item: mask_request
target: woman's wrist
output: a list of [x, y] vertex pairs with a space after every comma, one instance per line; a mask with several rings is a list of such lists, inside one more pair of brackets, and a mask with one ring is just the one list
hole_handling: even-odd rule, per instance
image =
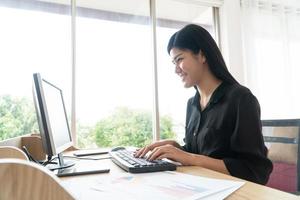
[[161, 141], [161, 145], [167, 145], [167, 144], [177, 147], [176, 143], [177, 145], [177, 142], [176, 141], [167, 139], [168, 140], [163, 140]]
[[199, 155], [191, 153], [187, 153], [186, 160], [186, 165], [193, 166], [201, 166], [202, 161], [203, 157], [202, 155]]

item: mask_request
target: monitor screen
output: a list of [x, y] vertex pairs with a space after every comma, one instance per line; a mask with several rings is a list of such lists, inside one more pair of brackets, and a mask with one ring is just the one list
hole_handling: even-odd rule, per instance
[[34, 80], [33, 91], [35, 104], [38, 120], [40, 132], [45, 152], [48, 156], [52, 156], [60, 153], [72, 145], [72, 140], [69, 127], [64, 101], [63, 97], [62, 90], [53, 84], [43, 79], [40, 74], [36, 73], [33, 76]]

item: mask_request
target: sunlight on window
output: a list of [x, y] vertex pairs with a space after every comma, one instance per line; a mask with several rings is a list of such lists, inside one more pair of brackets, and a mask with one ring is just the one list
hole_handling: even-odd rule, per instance
[[26, 96], [32, 99], [32, 94], [31, 90], [32, 84], [32, 73], [39, 72], [50, 78], [54, 82], [58, 83], [66, 92], [70, 89], [70, 71], [71, 73], [70, 56], [70, 16], [54, 14], [43, 12], [6, 8], [0, 7], [0, 24], [1, 28], [0, 47], [0, 52], [1, 56], [0, 65], [5, 73], [1, 73], [0, 77], [0, 88], [1, 94], [11, 94], [15, 96]]
[[[154, 82], [153, 75], [153, 51], [150, 21], [150, 10], [148, 0], [106, 1], [85, 1], [77, 0], [76, 33], [76, 121], [79, 147], [126, 145], [142, 146], [152, 141], [152, 127], [153, 93]], [[0, 64], [3, 73], [0, 74], [0, 97], [8, 101], [4, 102], [22, 102], [22, 105], [32, 104], [32, 73], [39, 72], [45, 78], [62, 89], [64, 94], [67, 112], [71, 111], [71, 78], [72, 72], [71, 25], [70, 6], [59, 3], [40, 2], [36, 5], [34, 1], [27, 4], [6, 4], [12, 7], [0, 7], [0, 25], [1, 29], [0, 48], [1, 59]], [[166, 48], [170, 36], [176, 31], [188, 23], [197, 23], [202, 25], [214, 35], [212, 21], [212, 8], [189, 3], [166, 0], [157, 2], [157, 41], [160, 129], [161, 139], [173, 138], [181, 142], [184, 132], [186, 101], [195, 93], [193, 89], [185, 89], [174, 72], [174, 67], [167, 53]], [[26, 97], [27, 101], [13, 99]], [[121, 3], [119, 7], [114, 7], [117, 2]], [[172, 8], [174, 12], [170, 12], [167, 8]], [[31, 107], [31, 114], [36, 111]]]
[[[137, 140], [141, 144], [152, 139], [152, 117], [153, 86], [151, 38], [151, 30], [149, 24], [149, 12], [148, 16], [134, 15], [139, 12], [140, 7], [144, 10], [143, 5], [148, 1], [139, 1], [136, 7], [130, 9], [131, 13], [122, 13], [122, 9], [118, 12], [112, 12], [109, 6], [101, 8], [106, 10], [93, 10], [95, 18], [82, 17], [78, 15], [77, 20], [77, 119], [79, 139], [78, 140], [79, 145], [86, 146], [93, 146], [96, 144], [102, 146], [127, 145], [135, 145]], [[81, 16], [88, 15], [92, 10], [81, 10]], [[88, 141], [84, 138], [90, 138]], [[105, 134], [109, 135], [108, 139]]]
[[0, 119], [0, 129], [1, 139], [6, 139], [12, 137], [31, 133], [38, 130], [35, 115], [32, 96], [32, 87], [33, 73], [39, 72], [46, 78], [63, 89], [66, 98], [67, 106], [70, 106], [71, 70], [71, 50], [70, 27], [70, 16], [62, 13], [60, 14], [37, 11], [27, 6], [27, 9], [2, 7], [0, 6], [0, 25], [1, 29], [0, 36], [0, 52], [1, 56], [0, 63], [1, 72], [0, 77], [0, 99], [1, 103], [0, 108], [1, 112]]

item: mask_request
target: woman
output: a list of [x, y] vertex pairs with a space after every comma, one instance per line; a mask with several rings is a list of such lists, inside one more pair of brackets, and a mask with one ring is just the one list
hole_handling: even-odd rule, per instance
[[260, 107], [256, 98], [249, 89], [240, 85], [232, 76], [228, 71], [221, 53], [212, 37], [205, 29], [197, 25], [192, 25], [186, 26], [171, 37], [168, 46], [168, 51], [175, 65], [175, 71], [180, 77], [186, 88], [193, 87], [197, 90], [195, 96], [189, 99], [187, 105], [185, 139], [184, 138], [185, 146], [180, 146], [176, 141], [170, 140], [158, 141], [142, 148], [135, 152], [135, 157], [143, 157], [147, 154], [147, 159], [150, 160], [166, 158], [179, 162], [184, 165], [193, 165], [207, 168], [261, 184], [266, 184], [272, 169], [272, 163], [267, 157], [267, 148], [265, 147], [261, 130], [260, 111]]

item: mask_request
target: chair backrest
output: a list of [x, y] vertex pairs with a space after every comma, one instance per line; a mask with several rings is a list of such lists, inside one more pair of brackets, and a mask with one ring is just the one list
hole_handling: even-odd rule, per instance
[[300, 151], [300, 119], [277, 119], [275, 120], [262, 120], [262, 124], [263, 130], [264, 140], [268, 149], [268, 157], [272, 160], [273, 164], [273, 171], [267, 184], [268, 186], [288, 192], [297, 193], [300, 191]]
[[51, 199], [56, 200], [66, 200], [75, 199], [61, 184], [59, 179], [54, 175], [50, 172], [41, 166], [37, 164], [30, 162], [18, 159], [0, 159], [0, 178], [1, 182], [0, 187], [0, 199], [29, 200]]
[[18, 148], [17, 147], [9, 146], [0, 146], [0, 159], [3, 158], [16, 158], [25, 160], [29, 160], [28, 159], [25, 153]]

